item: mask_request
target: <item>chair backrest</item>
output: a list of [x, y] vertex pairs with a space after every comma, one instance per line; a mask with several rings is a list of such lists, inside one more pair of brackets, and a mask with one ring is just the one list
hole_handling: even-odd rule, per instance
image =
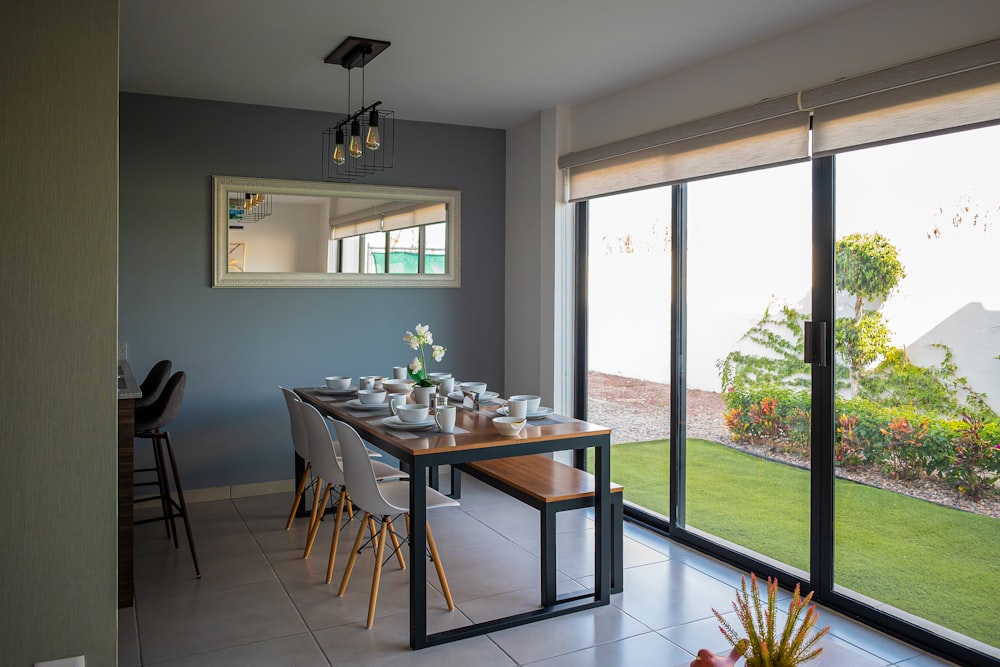
[[136, 399], [135, 406], [140, 407], [151, 405], [159, 398], [170, 376], [172, 368], [172, 364], [171, 360], [160, 360], [150, 370], [140, 385], [142, 396]]
[[135, 412], [135, 429], [137, 433], [160, 429], [169, 424], [178, 416], [183, 399], [183, 395], [186, 382], [186, 372], [178, 371], [169, 378], [162, 392], [155, 402], [148, 406], [137, 408]]
[[344, 472], [338, 459], [338, 444], [327, 428], [325, 419], [314, 407], [298, 400], [298, 407], [307, 435], [309, 450], [309, 460], [312, 466], [313, 472], [327, 482], [336, 485], [345, 484]]
[[307, 461], [310, 461], [310, 455], [308, 439], [301, 412], [297, 404], [301, 402], [297, 395], [292, 391], [283, 387], [279, 387], [284, 397], [289, 416], [292, 442], [294, 448], [299, 457]]
[[355, 429], [347, 423], [332, 419], [340, 444], [345, 479], [353, 504], [377, 516], [398, 514], [409, 510], [404, 507], [397, 507], [387, 502], [381, 492], [373, 468], [372, 463], [362, 439]]

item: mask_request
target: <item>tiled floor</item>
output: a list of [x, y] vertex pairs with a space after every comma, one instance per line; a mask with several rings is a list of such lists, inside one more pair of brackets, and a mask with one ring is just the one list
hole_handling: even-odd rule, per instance
[[[602, 666], [653, 664], [667, 667], [687, 665], [700, 647], [722, 651], [725, 646], [710, 609], [728, 609], [742, 573], [656, 534], [625, 524], [625, 593], [612, 596], [612, 605], [416, 652], [408, 648], [407, 575], [393, 560], [384, 568], [374, 629], [364, 629], [373, 560], [368, 550], [360, 559], [344, 598], [336, 595], [355, 532], [354, 523], [341, 541], [332, 585], [324, 583], [332, 520], [325, 520], [310, 559], [301, 559], [307, 520], [299, 519], [291, 531], [284, 531], [290, 493], [194, 504], [189, 507], [203, 575], [196, 580], [188, 551], [173, 549], [160, 523], [136, 527], [136, 607], [120, 612], [119, 665], [212, 666], [473, 665]], [[458, 609], [448, 613], [433, 567], [428, 567], [429, 628], [431, 632], [534, 607], [538, 599], [538, 513], [471, 478], [464, 477], [462, 507], [434, 510], [429, 517]], [[823, 609], [819, 622], [833, 626], [823, 655], [811, 665], [935, 667], [951, 664]], [[591, 585], [593, 525], [585, 511], [560, 514], [558, 530], [560, 591], [567, 591]]]

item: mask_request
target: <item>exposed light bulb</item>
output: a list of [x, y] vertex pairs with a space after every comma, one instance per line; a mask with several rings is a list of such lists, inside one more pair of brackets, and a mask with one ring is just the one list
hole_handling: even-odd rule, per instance
[[368, 148], [373, 151], [379, 149], [381, 145], [380, 135], [378, 126], [379, 124], [379, 117], [377, 109], [372, 109], [369, 116], [369, 120], [365, 143]]
[[344, 143], [345, 139], [343, 130], [338, 127], [335, 137], [335, 146], [332, 155], [333, 162], [339, 165], [345, 164], [346, 158], [344, 148]]
[[358, 158], [362, 156], [362, 151], [360, 133], [360, 122], [356, 119], [351, 122], [351, 134], [348, 146], [348, 152], [351, 157]]

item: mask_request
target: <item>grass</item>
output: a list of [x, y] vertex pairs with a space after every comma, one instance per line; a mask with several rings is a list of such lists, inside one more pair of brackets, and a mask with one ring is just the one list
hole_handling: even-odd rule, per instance
[[[888, 491], [838, 479], [836, 483], [836, 513], [835, 584], [911, 613], [995, 647], [1000, 645], [1000, 616], [996, 612], [1000, 591], [1000, 520], [956, 510]], [[808, 572], [809, 560], [809, 471], [765, 460], [713, 442], [688, 439], [686, 524]], [[667, 516], [669, 500], [669, 440], [615, 445], [612, 450], [612, 480], [624, 485], [627, 500]]]

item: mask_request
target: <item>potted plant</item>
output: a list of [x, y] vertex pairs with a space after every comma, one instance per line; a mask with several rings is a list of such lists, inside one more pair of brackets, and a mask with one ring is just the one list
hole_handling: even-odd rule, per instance
[[408, 374], [414, 381], [414, 402], [429, 404], [430, 398], [436, 390], [436, 383], [428, 377], [429, 369], [424, 353], [424, 345], [431, 345], [431, 355], [434, 361], [441, 362], [448, 348], [433, 343], [433, 335], [428, 326], [419, 324], [415, 327], [416, 333], [407, 331], [403, 339], [411, 348], [419, 353], [408, 365]]
[[745, 660], [745, 667], [795, 667], [818, 656], [823, 649], [816, 644], [830, 630], [829, 626], [812, 633], [819, 616], [815, 606], [811, 604], [812, 592], [802, 598], [798, 583], [788, 607], [787, 617], [781, 629], [776, 627], [777, 580], [768, 578], [766, 605], [762, 601], [756, 577], [752, 572], [749, 590], [744, 576], [741, 581], [741, 587], [732, 606], [742, 627], [741, 634], [716, 610], [712, 611], [721, 624], [719, 629], [734, 648], [728, 656], [718, 656], [705, 649], [700, 650], [690, 667], [733, 667], [742, 656]]

